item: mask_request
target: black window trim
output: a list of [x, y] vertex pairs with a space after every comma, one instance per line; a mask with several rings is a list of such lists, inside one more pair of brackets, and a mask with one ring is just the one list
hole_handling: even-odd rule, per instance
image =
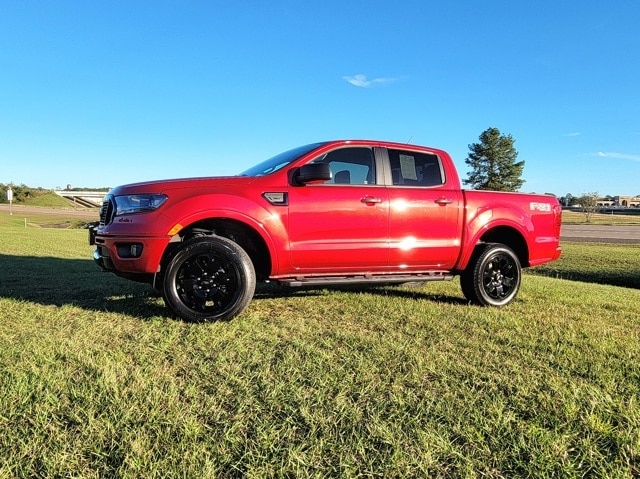
[[[429, 189], [440, 188], [446, 185], [447, 181], [445, 170], [443, 165], [442, 158], [437, 154], [433, 152], [416, 150], [409, 148], [397, 148], [399, 147], [389, 148], [386, 147], [377, 149], [381, 151], [379, 154], [384, 165], [384, 185], [395, 188], [410, 188]], [[424, 185], [394, 185], [393, 183], [389, 152], [390, 148], [395, 151], [426, 155], [432, 155], [437, 158], [441, 176], [442, 182], [440, 185], [423, 186]]]
[[[380, 187], [386, 187], [385, 181], [385, 177], [383, 174], [384, 164], [385, 166], [384, 160], [379, 154], [377, 150], [382, 150], [382, 148], [365, 145], [339, 145], [332, 149], [324, 152], [320, 155], [314, 157], [307, 163], [312, 163], [320, 158], [325, 156], [335, 151], [343, 149], [350, 149], [354, 148], [367, 149], [372, 152], [373, 161], [373, 165], [375, 168], [375, 184], [357, 184], [359, 183], [349, 184], [323, 183], [314, 184], [311, 186], [334, 187], [365, 187], [369, 188]], [[336, 171], [332, 171], [333, 175], [335, 175]]]

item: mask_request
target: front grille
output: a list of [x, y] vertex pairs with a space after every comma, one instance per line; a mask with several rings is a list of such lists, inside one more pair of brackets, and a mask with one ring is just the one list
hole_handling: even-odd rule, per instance
[[110, 224], [113, 220], [114, 215], [115, 211], [115, 204], [112, 196], [107, 196], [100, 209], [100, 225], [102, 226]]

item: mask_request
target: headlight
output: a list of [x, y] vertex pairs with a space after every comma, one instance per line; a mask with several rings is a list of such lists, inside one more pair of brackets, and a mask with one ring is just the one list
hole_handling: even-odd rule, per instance
[[168, 196], [161, 194], [143, 194], [141, 195], [131, 195], [117, 196], [115, 197], [116, 209], [115, 216], [153, 211], [162, 205], [166, 200]]

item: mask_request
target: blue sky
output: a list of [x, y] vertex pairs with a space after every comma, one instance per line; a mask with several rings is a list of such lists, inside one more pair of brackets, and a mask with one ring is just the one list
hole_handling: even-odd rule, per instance
[[640, 7], [638, 0], [504, 1], [289, 1], [21, 1], [0, 1], [0, 182], [47, 187], [100, 187], [161, 178], [236, 174], [255, 163], [294, 146], [328, 139], [361, 138], [409, 142], [443, 148], [451, 153], [463, 179], [467, 176], [468, 145], [491, 126], [514, 137], [520, 160], [525, 160], [523, 191], [564, 193], [640, 194]]

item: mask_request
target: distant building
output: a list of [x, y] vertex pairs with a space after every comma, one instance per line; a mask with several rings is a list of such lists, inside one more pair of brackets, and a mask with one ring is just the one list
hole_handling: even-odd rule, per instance
[[619, 206], [628, 207], [640, 207], [640, 197], [622, 196], [617, 196], [615, 198]]
[[615, 197], [599, 198], [597, 201], [597, 207], [627, 207], [640, 208], [640, 197], [624, 196], [613, 196]]

